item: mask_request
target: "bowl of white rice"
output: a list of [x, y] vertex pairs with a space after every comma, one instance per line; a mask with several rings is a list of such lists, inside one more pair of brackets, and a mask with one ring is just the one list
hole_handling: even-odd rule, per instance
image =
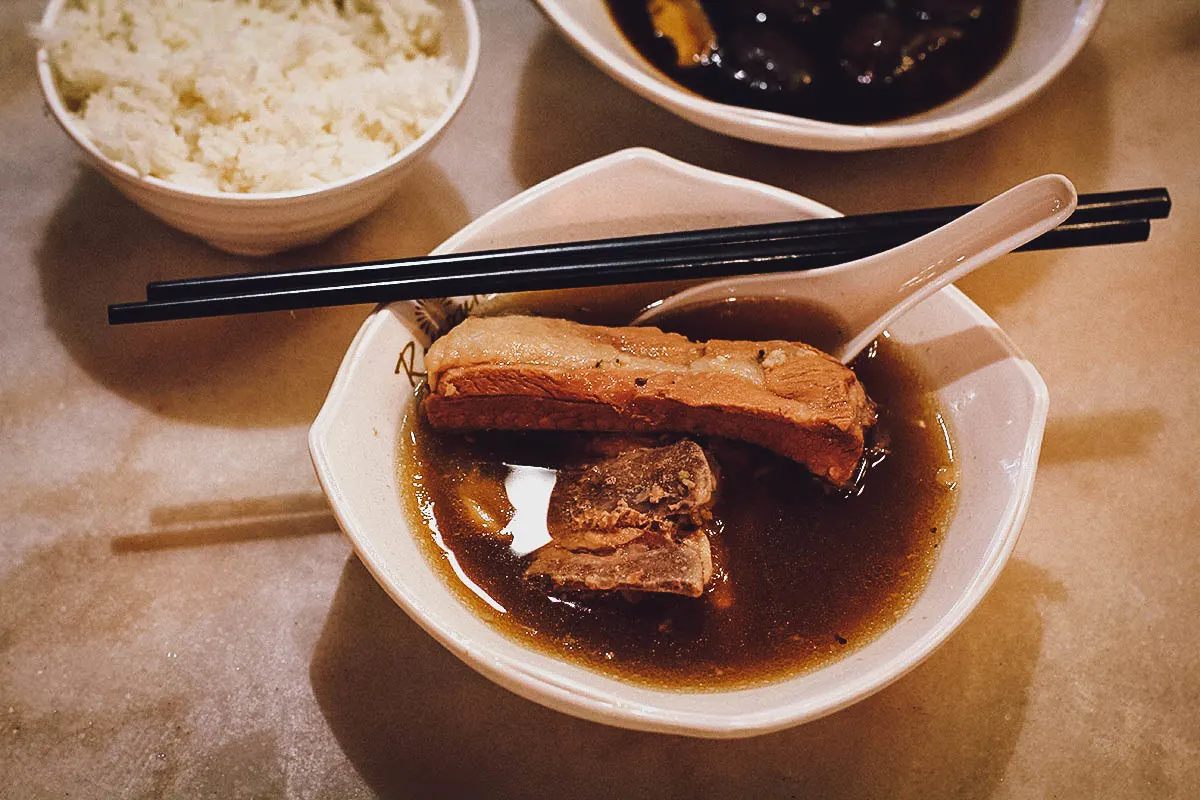
[[36, 33], [42, 45], [36, 57], [39, 77], [50, 112], [91, 161], [126, 197], [167, 223], [232, 253], [262, 255], [316, 242], [368, 215], [397, 190], [406, 172], [428, 152], [460, 108], [474, 79], [480, 48], [479, 25], [471, 0], [51, 0]]

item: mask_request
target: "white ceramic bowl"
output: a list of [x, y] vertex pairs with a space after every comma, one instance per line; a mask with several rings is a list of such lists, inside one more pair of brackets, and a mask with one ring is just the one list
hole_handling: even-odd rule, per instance
[[[84, 152], [89, 160], [122, 194], [167, 224], [201, 238], [218, 249], [234, 253], [259, 256], [317, 242], [373, 212], [398, 189], [408, 171], [426, 155], [460, 109], [474, 81], [480, 50], [480, 28], [472, 0], [434, 0], [444, 13], [443, 47], [461, 74], [448, 107], [430, 129], [391, 158], [368, 171], [314, 188], [282, 192], [238, 193], [190, 189], [153, 177], [143, 176], [129, 166], [107, 157], [90, 141], [59, 96], [45, 47], [37, 51], [37, 70], [46, 105], [62, 128]], [[42, 19], [43, 26], [50, 27], [68, 0], [50, 0]]]
[[[1049, 398], [1043, 381], [994, 322], [958, 290], [949, 286], [910, 312], [892, 328], [893, 336], [919, 354], [953, 434], [962, 473], [959, 506], [926, 589], [904, 617], [876, 640], [842, 660], [810, 673], [755, 688], [701, 692], [673, 691], [633, 685], [531, 649], [506, 636], [465, 606], [430, 562], [406, 520], [394, 465], [401, 419], [414, 396], [409, 371], [420, 371], [430, 318], [405, 302], [381, 307], [368, 318], [352, 344], [310, 434], [310, 450], [320, 480], [339, 521], [362, 560], [381, 585], [418, 624], [468, 664], [502, 686], [541, 704], [588, 719], [629, 728], [711, 737], [750, 736], [812, 720], [868, 696], [917, 665], [957, 628], [992, 586], [1016, 542], [1031, 490]], [[468, 226], [435, 252], [448, 252], [545, 241], [627, 235], [656, 231], [834, 215], [829, 208], [779, 189], [693, 167], [648, 150], [634, 148], [584, 164], [522, 193]]]
[[1022, 0], [1018, 28], [1013, 45], [1003, 61], [977, 86], [953, 100], [927, 112], [891, 122], [871, 125], [835, 124], [713, 102], [678, 86], [647, 63], [620, 33], [602, 0], [536, 0], [548, 18], [594, 64], [633, 91], [687, 120], [708, 129], [738, 138], [797, 149], [848, 151], [926, 144], [952, 139], [987, 126], [1017, 109], [1047, 86], [1080, 51], [1097, 24], [1104, 0]]

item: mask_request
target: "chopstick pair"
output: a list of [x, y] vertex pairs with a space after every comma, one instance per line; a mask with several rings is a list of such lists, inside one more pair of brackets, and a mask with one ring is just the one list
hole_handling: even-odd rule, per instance
[[[164, 281], [147, 284], [147, 301], [109, 305], [109, 324], [120, 324], [457, 295], [570, 288], [811, 269], [846, 262], [877, 253], [921, 236], [976, 207], [968, 205], [555, 244], [286, 271]], [[1150, 232], [1150, 220], [1167, 218], [1171, 204], [1166, 188], [1080, 195], [1076, 211], [1064, 224], [1019, 249], [1030, 250], [1069, 248], [1146, 241]]]

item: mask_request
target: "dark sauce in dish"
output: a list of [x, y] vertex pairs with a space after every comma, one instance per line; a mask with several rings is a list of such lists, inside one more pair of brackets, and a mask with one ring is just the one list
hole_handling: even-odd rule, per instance
[[[801, 466], [756, 447], [727, 440], [699, 439], [718, 463], [720, 482], [710, 531], [716, 574], [703, 597], [645, 596], [634, 603], [624, 597], [551, 594], [521, 578], [530, 557], [514, 556], [508, 541], [481, 533], [478, 506], [471, 508], [463, 499], [472, 497], [510, 517], [504, 486], [509, 463], [554, 468], [575, 463], [590, 434], [483, 432], [467, 435], [437, 432], [415, 411], [405, 420], [397, 457], [401, 486], [413, 487], [403, 500], [429, 557], [466, 604], [508, 634], [547, 652], [632, 682], [692, 690], [753, 685], [802, 673], [842, 657], [872, 640], [901, 617], [924, 587], [954, 506], [956, 474], [950, 436], [919, 374], [902, 348], [883, 337], [852, 365], [880, 409], [879, 436], [889, 451], [869, 472], [851, 497], [831, 492]], [[719, 304], [665, 320], [661, 327], [698, 339], [721, 338], [813, 340], [794, 304], [783, 301], [743, 301]]]
[[629, 42], [650, 63], [680, 85], [713, 101], [839, 123], [876, 123], [924, 112], [967, 91], [989, 73], [1008, 51], [1016, 31], [1019, 0], [606, 0], [612, 17]]

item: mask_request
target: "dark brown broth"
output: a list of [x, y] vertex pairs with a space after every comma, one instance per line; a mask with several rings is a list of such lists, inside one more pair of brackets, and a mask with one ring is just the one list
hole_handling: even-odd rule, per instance
[[716, 36], [717, 49], [697, 61], [688, 57], [682, 67], [673, 40], [655, 31], [647, 0], [606, 0], [612, 17], [629, 42], [647, 61], [680, 85], [714, 101], [834, 122], [871, 123], [892, 120], [928, 110], [965, 92], [992, 70], [1008, 50], [1015, 35], [1019, 0], [698, 0]]
[[[514, 556], [505, 541], [483, 536], [459, 499], [464, 480], [492, 482], [502, 496], [507, 463], [554, 467], [570, 462], [585, 434], [483, 432], [469, 436], [435, 432], [418, 412], [406, 418], [398, 458], [402, 484], [414, 487], [405, 500], [432, 560], [468, 605], [513, 637], [625, 680], [688, 689], [749, 685], [794, 675], [841, 657], [870, 641], [902, 615], [924, 586], [954, 504], [955, 465], [941, 417], [902, 348], [884, 338], [853, 366], [881, 410], [878, 430], [889, 440], [890, 455], [869, 471], [857, 496], [845, 497], [830, 492], [798, 465], [753, 446], [725, 440], [702, 441], [718, 461], [721, 480], [711, 537], [718, 574], [702, 599], [654, 595], [634, 604], [624, 599], [550, 595], [521, 579], [527, 559]], [[783, 301], [741, 301], [720, 304], [668, 320], [662, 327], [698, 338], [813, 339], [797, 306]], [[474, 585], [472, 589], [455, 574], [451, 557]]]

